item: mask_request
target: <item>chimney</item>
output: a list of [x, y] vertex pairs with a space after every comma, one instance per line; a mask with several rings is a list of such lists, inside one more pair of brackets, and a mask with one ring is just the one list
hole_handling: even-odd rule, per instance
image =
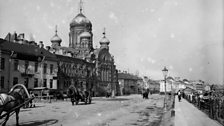
[[13, 38], [13, 42], [16, 42], [17, 40], [17, 34], [15, 30], [13, 37], [15, 38]]
[[43, 41], [39, 41], [39, 48], [44, 48], [44, 46]]
[[25, 36], [24, 32], [23, 34], [22, 32], [20, 35], [19, 33], [18, 39], [22, 41], [24, 40]]

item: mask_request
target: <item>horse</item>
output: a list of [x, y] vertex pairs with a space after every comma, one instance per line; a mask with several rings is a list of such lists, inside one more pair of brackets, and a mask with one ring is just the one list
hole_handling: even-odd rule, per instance
[[86, 91], [79, 91], [75, 86], [71, 85], [71, 87], [70, 85], [67, 91], [67, 94], [70, 99], [71, 97], [71, 102], [73, 106], [75, 101], [76, 105], [78, 105], [79, 101], [82, 100], [80, 101], [85, 102], [86, 105], [88, 101], [89, 105], [91, 103], [91, 99], [90, 92]]
[[[0, 95], [0, 115], [1, 115], [3, 111], [7, 113], [4, 123], [3, 122], [2, 126], [5, 126], [10, 116], [11, 110], [19, 105], [23, 104], [24, 103], [26, 98], [30, 98], [30, 96], [26, 88], [23, 84], [17, 84], [15, 85], [11, 88], [11, 89], [8, 94], [3, 93], [1, 94]], [[17, 108], [14, 110], [16, 114], [16, 125], [19, 126], [19, 116], [20, 108]]]
[[75, 99], [75, 97], [77, 94], [78, 93], [75, 87], [74, 86], [70, 86], [67, 91], [67, 95], [71, 100], [72, 105], [74, 105]]

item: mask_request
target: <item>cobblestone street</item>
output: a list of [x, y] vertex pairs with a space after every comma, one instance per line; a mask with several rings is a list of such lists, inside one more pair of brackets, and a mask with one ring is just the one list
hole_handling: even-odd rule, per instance
[[[84, 105], [82, 102], [78, 105], [72, 106], [69, 101], [60, 101], [49, 103], [36, 103], [37, 107], [35, 108], [21, 109], [20, 116], [20, 124], [24, 126], [40, 126], [44, 125], [61, 126], [61, 125], [66, 126], [84, 126], [88, 125], [93, 126], [116, 126], [147, 125], [151, 125], [156, 126], [159, 124], [162, 113], [163, 97], [159, 95], [152, 95], [147, 99], [142, 99], [142, 95], [133, 95], [129, 96], [125, 96], [113, 98], [105, 98], [101, 97], [93, 98], [93, 103], [89, 105]], [[8, 126], [15, 126], [15, 115], [13, 115], [8, 122]]]

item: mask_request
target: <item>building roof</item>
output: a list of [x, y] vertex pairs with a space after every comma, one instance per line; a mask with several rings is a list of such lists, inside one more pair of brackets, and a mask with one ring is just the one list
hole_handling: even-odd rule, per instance
[[19, 55], [33, 56], [38, 57], [45, 57], [45, 59], [52, 60], [56, 60], [56, 56], [45, 49], [43, 48], [41, 48], [35, 45], [23, 44], [18, 43], [14, 42], [10, 42], [6, 40], [0, 38], [0, 43], [1, 47], [0, 45], [1, 50], [8, 51], [13, 51], [13, 53], [15, 53]]
[[174, 80], [174, 78], [170, 76], [168, 76], [167, 79], [172, 80]]
[[62, 40], [56, 33], [51, 39], [51, 42], [54, 43], [60, 43], [57, 45], [61, 45], [59, 44], [63, 41]]
[[77, 58], [67, 56], [61, 55], [56, 54], [56, 56], [59, 60], [60, 58], [60, 61], [70, 62], [81, 63], [79, 64], [83, 63], [84, 65], [84, 63], [91, 66], [91, 65], [95, 66], [94, 63], [90, 63], [85, 61], [85, 60]]
[[118, 73], [118, 79], [124, 79], [137, 80], [141, 80], [141, 78], [134, 75], [132, 75], [128, 73]]
[[89, 19], [86, 18], [85, 15], [84, 15], [81, 13], [80, 13], [74, 18], [73, 19], [70, 24], [71, 27], [76, 26], [82, 25], [85, 26], [92, 26], [92, 25]]

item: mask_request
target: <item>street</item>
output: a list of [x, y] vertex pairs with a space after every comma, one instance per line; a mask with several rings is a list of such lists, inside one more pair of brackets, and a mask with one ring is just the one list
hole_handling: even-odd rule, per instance
[[[95, 97], [93, 99], [92, 104], [84, 105], [84, 103], [79, 103], [79, 105], [72, 106], [70, 101], [60, 101], [49, 103], [36, 103], [36, 108], [32, 108], [22, 109], [19, 115], [20, 125], [25, 126], [40, 126], [44, 125], [44, 126], [48, 125], [55, 126], [88, 126], [86, 125], [95, 126], [129, 126], [144, 125], [157, 126], [159, 125], [162, 114], [163, 100], [163, 96], [157, 95], [159, 94], [149, 95], [149, 99], [143, 99], [141, 95], [120, 96], [115, 98]], [[12, 126], [16, 124], [15, 114], [10, 117], [7, 125]]]

